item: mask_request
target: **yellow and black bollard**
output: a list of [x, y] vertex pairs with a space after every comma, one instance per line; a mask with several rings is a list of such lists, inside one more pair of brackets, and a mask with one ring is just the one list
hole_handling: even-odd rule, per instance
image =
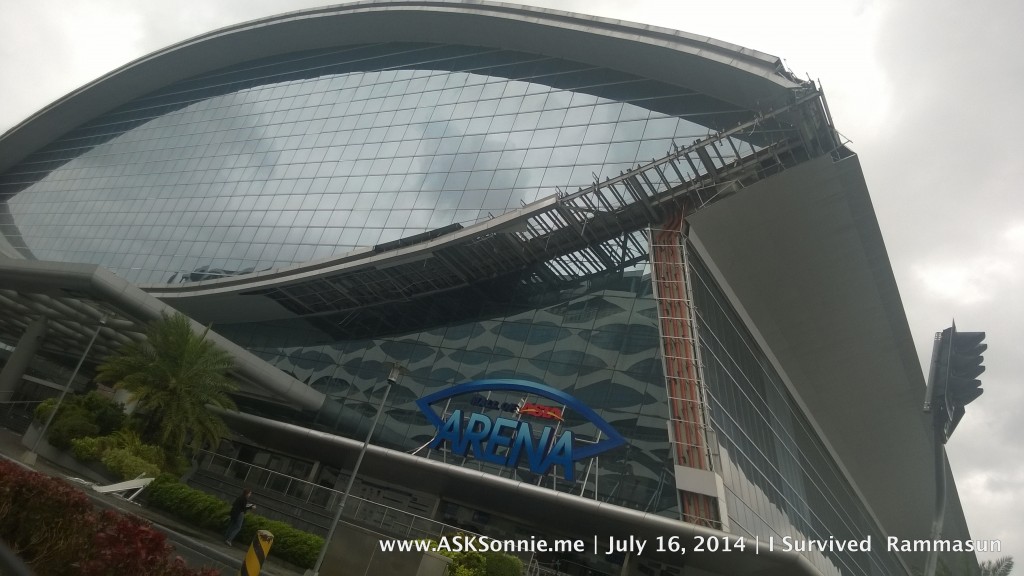
[[259, 530], [253, 539], [241, 566], [238, 576], [258, 576], [265, 561], [273, 542], [274, 537], [271, 532], [264, 530]]

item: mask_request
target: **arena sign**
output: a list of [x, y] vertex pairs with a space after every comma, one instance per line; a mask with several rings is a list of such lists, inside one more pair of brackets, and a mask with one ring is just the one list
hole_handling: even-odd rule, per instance
[[[447, 441], [453, 454], [464, 456], [471, 452], [475, 458], [514, 469], [525, 456], [531, 472], [544, 475], [555, 466], [560, 466], [567, 481], [574, 481], [574, 463], [625, 444], [625, 439], [606, 421], [577, 399], [564, 392], [543, 384], [523, 380], [501, 379], [487, 379], [468, 382], [425, 396], [415, 402], [438, 432], [428, 446], [434, 450]], [[575, 411], [598, 429], [602, 439], [595, 443], [575, 443], [572, 430], [566, 428], [556, 438], [558, 422], [544, 426], [537, 435], [527, 419], [513, 419], [500, 416], [494, 418], [484, 413], [472, 411], [467, 414], [461, 408], [455, 410], [444, 420], [431, 406], [454, 397], [472, 394], [475, 399], [472, 406], [502, 410], [505, 403], [494, 403], [494, 407], [479, 401], [479, 394], [496, 391], [518, 392], [542, 397], [552, 401], [561, 407], [549, 407], [534, 403], [524, 403], [518, 410], [519, 416], [532, 416], [549, 421], [562, 421], [563, 412]]]

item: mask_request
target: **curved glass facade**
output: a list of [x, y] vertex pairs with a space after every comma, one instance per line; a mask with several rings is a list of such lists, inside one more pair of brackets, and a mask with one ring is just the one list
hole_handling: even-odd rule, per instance
[[[696, 92], [605, 69], [536, 55], [463, 46], [389, 43], [294, 54], [242, 64], [171, 85], [79, 126], [0, 176], [0, 233], [28, 258], [100, 264], [133, 283], [154, 285], [195, 281], [303, 263], [457, 224], [470, 225], [567, 189], [585, 186], [753, 116]], [[312, 427], [358, 437], [375, 415], [379, 382], [393, 361], [409, 369], [386, 404], [377, 443], [671, 518], [680, 517], [666, 425], [669, 415], [660, 355], [658, 308], [652, 295], [649, 266], [643, 264], [571, 281], [556, 278], [540, 286], [516, 270], [497, 280], [503, 290], [475, 286], [447, 299], [443, 313], [423, 316], [417, 327], [397, 334], [365, 322], [357, 335], [322, 330], [311, 317], [264, 323], [219, 324], [217, 331], [328, 396], [320, 412], [292, 417]], [[694, 291], [713, 425], [718, 439], [731, 529], [738, 535], [813, 538], [859, 538], [879, 531], [814, 431], [703, 265], [693, 258]], [[534, 474], [524, 465], [512, 471], [477, 460], [453, 460], [449, 453], [422, 449], [435, 433], [413, 401], [453, 384], [484, 378], [527, 378], [566, 391], [592, 408], [626, 438], [628, 444], [593, 464], [579, 462], [575, 482]], [[806, 555], [825, 574], [900, 574], [893, 555], [814, 553]], [[594, 435], [588, 423], [568, 419], [563, 425], [583, 438]], [[420, 298], [409, 306], [435, 307], [443, 295]], [[364, 310], [343, 312], [354, 326]], [[753, 148], [740, 144], [731, 153], [745, 157]], [[515, 403], [521, 398], [510, 394], [491, 399]]]
[[0, 231], [30, 258], [100, 264], [136, 284], [175, 283], [278, 267], [320, 259], [457, 223], [472, 224], [564, 189], [573, 189], [653, 158], [708, 134], [709, 127], [750, 115], [693, 92], [614, 71], [528, 54], [446, 45], [385, 44], [301, 54], [252, 62], [169, 86], [81, 126], [0, 176], [0, 194], [11, 216]]

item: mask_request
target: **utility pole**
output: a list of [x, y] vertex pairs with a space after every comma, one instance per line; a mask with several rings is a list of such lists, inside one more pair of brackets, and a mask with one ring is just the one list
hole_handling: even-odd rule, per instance
[[37, 459], [37, 455], [36, 451], [41, 441], [45, 436], [72, 384], [79, 371], [106, 321], [106, 315], [100, 319], [93, 334], [81, 356], [74, 370], [69, 378], [45, 424], [39, 432], [39, 434], [35, 440], [31, 449], [23, 454], [22, 461], [27, 464], [34, 465]]
[[318, 576], [329, 546], [341, 517], [346, 503], [354, 484], [357, 475], [380, 416], [384, 409], [385, 404], [391, 388], [396, 383], [403, 369], [396, 363], [391, 369], [387, 377], [387, 385], [376, 414], [364, 441], [350, 476], [327, 535], [312, 570], [312, 576]]

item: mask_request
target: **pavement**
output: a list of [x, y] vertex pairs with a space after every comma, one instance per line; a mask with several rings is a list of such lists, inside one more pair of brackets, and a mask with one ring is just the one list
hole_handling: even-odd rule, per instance
[[[114, 495], [97, 493], [82, 485], [67, 479], [78, 476], [75, 472], [62, 468], [39, 455], [34, 465], [25, 465], [21, 459], [27, 448], [21, 444], [21, 434], [0, 427], [0, 457], [10, 460], [35, 471], [66, 481], [80, 488], [99, 506], [111, 508], [146, 519], [166, 533], [179, 554], [194, 568], [208, 566], [219, 570], [225, 576], [238, 574], [248, 548], [243, 542], [236, 541], [234, 547], [227, 547], [221, 533], [194, 526], [143, 505]], [[270, 576], [303, 576], [306, 571], [289, 563], [275, 559], [272, 548], [260, 574]], [[139, 498], [144, 499], [144, 491]]]

